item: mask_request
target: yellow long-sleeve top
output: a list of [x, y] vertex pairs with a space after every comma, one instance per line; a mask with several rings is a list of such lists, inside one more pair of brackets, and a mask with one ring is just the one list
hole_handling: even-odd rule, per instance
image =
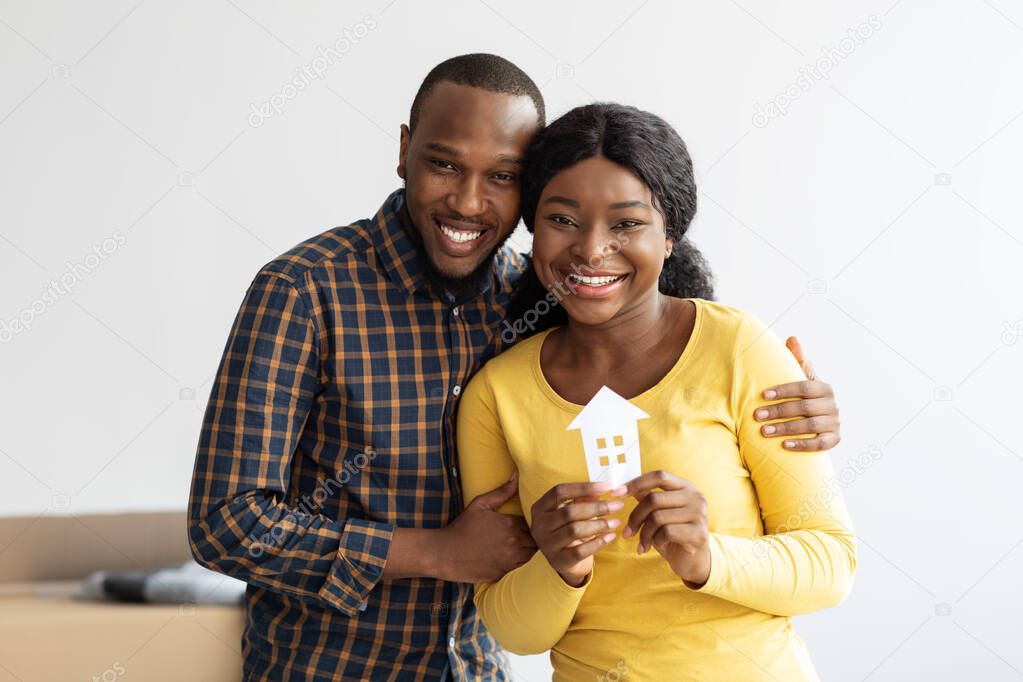
[[[784, 345], [755, 317], [728, 306], [696, 299], [696, 319], [691, 338], [676, 364], [656, 385], [629, 401], [650, 416], [637, 422], [642, 472], [663, 469], [691, 481], [707, 498], [712, 570], [708, 581], [699, 591], [686, 587], [656, 550], [637, 555], [638, 537], [618, 538], [596, 554], [592, 574], [581, 588], [570, 587], [540, 553], [495, 583], [476, 585], [475, 602], [486, 626], [504, 647], [517, 654], [536, 654], [550, 649], [556, 680], [632, 679], [637, 680], [817, 680], [806, 646], [792, 628], [790, 617], [837, 605], [850, 591], [856, 564], [854, 535], [827, 453], [786, 452], [779, 439], [765, 439], [752, 415], [766, 387], [803, 378], [801, 370]], [[504, 483], [516, 469], [519, 473], [519, 495], [500, 510], [529, 517], [533, 503], [557, 483], [589, 480], [582, 431], [566, 429], [584, 407], [562, 399], [544, 379], [539, 352], [548, 332], [529, 338], [489, 362], [474, 378], [463, 396], [457, 423], [460, 467], [465, 501]], [[626, 497], [626, 507], [616, 515], [624, 523], [637, 501]]]

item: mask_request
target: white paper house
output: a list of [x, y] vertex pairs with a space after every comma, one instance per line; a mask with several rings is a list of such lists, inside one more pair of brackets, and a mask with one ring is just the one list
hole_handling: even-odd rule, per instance
[[569, 425], [566, 430], [580, 430], [590, 482], [605, 481], [617, 487], [640, 475], [642, 470], [637, 420], [649, 418], [649, 415], [604, 385]]

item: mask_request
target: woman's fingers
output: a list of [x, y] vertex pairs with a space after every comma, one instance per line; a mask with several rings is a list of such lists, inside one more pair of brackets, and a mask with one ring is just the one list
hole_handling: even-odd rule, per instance
[[676, 490], [692, 485], [687, 481], [665, 470], [655, 470], [644, 474], [629, 481], [625, 487], [627, 494], [641, 500], [652, 491], [659, 488], [663, 490]]
[[616, 536], [612, 531], [598, 536], [586, 541], [564, 549], [563, 552], [571, 563], [575, 564], [591, 556], [614, 540]]
[[647, 518], [640, 531], [637, 551], [641, 554], [653, 546], [655, 537], [662, 529], [674, 527], [683, 524], [697, 524], [702, 520], [702, 515], [698, 509], [691, 507], [683, 508], [659, 509], [652, 512]]
[[686, 489], [681, 490], [659, 491], [652, 491], [644, 497], [630, 515], [623, 533], [623, 537], [629, 537], [637, 532], [651, 514], [660, 509], [679, 508], [696, 503], [697, 499], [694, 494], [694, 490]]
[[811, 435], [815, 436], [822, 433], [837, 430], [839, 423], [838, 419], [830, 414], [825, 416], [804, 418], [770, 424], [761, 427], [761, 433], [765, 436], [771, 437], [805, 435]]
[[583, 521], [577, 521], [562, 527], [553, 534], [552, 541], [557, 545], [563, 548], [577, 544], [581, 544], [593, 537], [608, 533], [614, 534], [613, 531], [620, 526], [620, 520], [613, 519], [591, 519]]

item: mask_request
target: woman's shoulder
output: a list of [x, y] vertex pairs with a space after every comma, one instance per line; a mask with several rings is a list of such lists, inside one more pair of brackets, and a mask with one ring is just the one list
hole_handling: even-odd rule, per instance
[[767, 328], [755, 314], [731, 305], [702, 299], [691, 299], [698, 307], [698, 320], [701, 327], [701, 332], [713, 342], [712, 346], [720, 351], [731, 351], [744, 340], [750, 342], [764, 332]]
[[508, 384], [521, 385], [524, 377], [530, 376], [543, 340], [549, 332], [545, 331], [519, 341], [488, 361], [473, 378], [474, 383], [484, 381], [495, 387]]

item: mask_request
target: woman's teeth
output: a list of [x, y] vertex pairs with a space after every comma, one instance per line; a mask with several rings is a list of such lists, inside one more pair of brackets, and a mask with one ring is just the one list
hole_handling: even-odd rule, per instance
[[626, 275], [591, 277], [574, 274], [569, 274], [568, 279], [573, 282], [589, 286], [593, 286], [597, 287], [604, 286], [624, 278]]
[[440, 224], [440, 229], [448, 238], [457, 243], [462, 243], [474, 240], [482, 234], [482, 231], [468, 231], [456, 230], [444, 224]]

